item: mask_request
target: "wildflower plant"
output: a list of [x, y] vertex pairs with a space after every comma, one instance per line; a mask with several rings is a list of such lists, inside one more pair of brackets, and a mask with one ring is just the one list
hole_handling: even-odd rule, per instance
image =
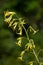
[[[11, 12], [8, 11], [4, 12], [4, 20], [8, 25], [8, 27], [11, 27], [13, 31], [14, 31], [19, 35], [20, 35], [19, 39], [18, 37], [17, 40], [16, 44], [21, 47], [22, 45], [22, 38], [23, 40], [26, 36], [27, 41], [28, 39], [28, 43], [25, 44], [25, 49], [21, 52], [20, 57], [17, 58], [23, 61], [23, 57], [26, 51], [27, 51], [31, 52], [31, 50], [34, 55], [38, 64], [38, 65], [42, 65], [42, 63], [40, 62], [38, 57], [35, 51], [35, 47], [34, 40], [29, 38], [28, 31], [29, 29], [31, 33], [32, 30], [34, 35], [35, 34], [39, 31], [37, 29], [37, 31], [32, 28], [32, 26], [29, 26], [27, 30], [26, 29], [24, 25], [27, 24], [23, 18], [21, 18], [18, 16], [17, 15], [15, 12]], [[26, 35], [25, 37], [22, 36], [23, 32], [23, 28], [24, 30]], [[34, 61], [31, 61], [27, 64], [32, 65], [33, 65], [33, 63], [36, 61], [32, 62]], [[25, 41], [26, 40], [24, 40], [24, 41]]]

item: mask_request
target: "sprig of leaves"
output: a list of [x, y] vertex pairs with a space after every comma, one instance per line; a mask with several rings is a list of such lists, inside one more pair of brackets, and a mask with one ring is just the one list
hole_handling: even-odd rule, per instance
[[[31, 33], [32, 30], [34, 35], [35, 33], [39, 32], [37, 31], [39, 30], [35, 31], [30, 25], [26, 31], [26, 29], [24, 25], [26, 24], [25, 20], [22, 18], [18, 17], [16, 13], [15, 12], [11, 12], [7, 11], [5, 13], [4, 11], [4, 16], [5, 20], [4, 20], [9, 26], [10, 27], [14, 30], [12, 31], [16, 30], [16, 33], [20, 35], [22, 35], [22, 30], [23, 28], [25, 32], [27, 37], [28, 43], [26, 43], [25, 48], [26, 49], [22, 51], [20, 55], [20, 57], [17, 57], [22, 60], [23, 60], [23, 56], [25, 52], [25, 51], [29, 50], [27, 51], [32, 50], [33, 52], [33, 53], [35, 56], [38, 63], [39, 65], [40, 63], [38, 57], [34, 49], [35, 47], [35, 45], [33, 39], [29, 39], [28, 30], [29, 28]], [[21, 37], [17, 38], [17, 43], [16, 44], [21, 47], [22, 42], [22, 38], [24, 37]], [[33, 62], [30, 62], [30, 65], [33, 65]], [[17, 16], [15, 17], [13, 19], [13, 16]], [[24, 41], [25, 41], [25, 40], [24, 39]]]
[[5, 13], [4, 11], [5, 18], [4, 16], [5, 20], [4, 21], [9, 24], [9, 28], [10, 27], [14, 30], [16, 30], [16, 26], [17, 28], [17, 34], [22, 35], [22, 26], [21, 25], [25, 24], [24, 20], [21, 18], [17, 19], [19, 18], [16, 18], [12, 19], [14, 15], [17, 15], [15, 14], [17, 13], [13, 12], [6, 11]]

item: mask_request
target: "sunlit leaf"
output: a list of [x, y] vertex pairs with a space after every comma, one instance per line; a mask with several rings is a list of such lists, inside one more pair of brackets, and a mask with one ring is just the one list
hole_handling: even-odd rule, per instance
[[14, 15], [11, 15], [7, 18], [5, 16], [5, 20], [7, 23], [7, 20], [10, 21], [11, 21], [11, 20], [13, 16]]
[[23, 18], [19, 18], [20, 24], [26, 24], [24, 19]]
[[22, 57], [18, 57], [19, 60], [20, 58], [21, 62], [23, 60]]
[[31, 43], [27, 43], [25, 46], [25, 50], [29, 50], [32, 49], [32, 44]]
[[17, 33], [17, 34], [22, 35], [22, 28], [19, 24], [18, 27], [19, 27]]
[[35, 45], [33, 39], [31, 39], [30, 38], [29, 43], [32, 44], [32, 47], [35, 48]]
[[[4, 17], [5, 17], [5, 20], [4, 21], [9, 24], [10, 21], [10, 22], [14, 14], [16, 14], [15, 12], [9, 12], [9, 11], [6, 11], [4, 13], [5, 16]], [[9, 17], [7, 17], [8, 15]], [[11, 14], [11, 15], [10, 15]], [[9, 15], [10, 15], [10, 16]]]
[[33, 61], [31, 61], [30, 60], [29, 65], [33, 65]]
[[4, 18], [6, 19], [4, 21], [9, 24], [10, 23], [9, 19]]
[[23, 56], [25, 52], [26, 51], [22, 51], [20, 55], [21, 56], [17, 58], [21, 60], [23, 61]]
[[15, 30], [17, 26], [18, 23], [17, 22], [13, 22], [15, 23], [11, 26], [13, 26], [13, 30]]
[[21, 37], [17, 38], [17, 40], [18, 42], [16, 44], [21, 47], [22, 38]]
[[27, 50], [35, 48], [35, 45], [33, 40], [31, 39], [28, 41], [30, 42], [25, 45], [25, 49]]
[[5, 17], [11, 14], [13, 15], [17, 13], [13, 12], [5, 11], [4, 13]]
[[34, 32], [33, 34], [36, 34], [39, 30], [35, 31]]
[[40, 30], [35, 31], [37, 30], [33, 30], [35, 29], [31, 26], [29, 26], [30, 30], [31, 33], [32, 30], [34, 35], [35, 34]]
[[9, 23], [9, 27], [13, 26], [14, 19]]
[[23, 55], [25, 52], [26, 51], [22, 51], [20, 55], [20, 56], [24, 56]]

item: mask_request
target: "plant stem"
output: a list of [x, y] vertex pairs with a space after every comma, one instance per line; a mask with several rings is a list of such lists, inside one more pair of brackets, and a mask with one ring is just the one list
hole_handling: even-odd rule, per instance
[[22, 26], [26, 34], [28, 40], [29, 42], [29, 37], [27, 32], [23, 24]]
[[[40, 65], [40, 63], [37, 55], [34, 49], [32, 49], [33, 53], [34, 54], [38, 64]], [[29, 42], [29, 38], [28, 33], [25, 28], [23, 24], [22, 26], [26, 34], [28, 40]], [[20, 18], [16, 15], [18, 19]], [[20, 23], [20, 20], [19, 21]]]
[[[32, 49], [33, 53], [34, 54], [38, 64], [40, 65], [40, 63], [37, 55], [34, 49]], [[22, 25], [23, 29], [24, 29], [28, 40], [29, 40], [29, 37], [27, 32], [24, 26], [25, 25]]]
[[[23, 24], [22, 26], [26, 34], [28, 40], [29, 42], [29, 37], [27, 32]], [[20, 18], [16, 15], [16, 16], [18, 19]], [[21, 22], [21, 20], [18, 21]]]
[[34, 49], [32, 49], [36, 59], [39, 65], [40, 65], [40, 63], [37, 55]]

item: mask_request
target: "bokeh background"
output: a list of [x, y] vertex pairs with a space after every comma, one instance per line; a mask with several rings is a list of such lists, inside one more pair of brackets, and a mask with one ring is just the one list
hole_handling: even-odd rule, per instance
[[[30, 61], [32, 61], [33, 56], [34, 57], [33, 55], [32, 58], [30, 56], [32, 54], [25, 53], [27, 54], [25, 54], [23, 59], [25, 60], [23, 61], [17, 59], [17, 57], [21, 54], [19, 53], [23, 50], [24, 44], [25, 43], [23, 40], [23, 46], [21, 49], [20, 47], [16, 45], [16, 40], [17, 34], [14, 34], [16, 33], [11, 30], [13, 29], [10, 29], [6, 23], [4, 21], [4, 11], [8, 11], [6, 10], [10, 11], [14, 11], [17, 12], [18, 15], [22, 17], [27, 21], [25, 22], [29, 22], [29, 26], [30, 24], [35, 30], [39, 29], [39, 31], [34, 35], [32, 35], [29, 33], [30, 38], [33, 38], [36, 46], [36, 49], [39, 49], [37, 51], [41, 50], [38, 56], [39, 56], [40, 61], [42, 61], [43, 63], [43, 0], [0, 0], [0, 65], [28, 65], [29, 60]], [[31, 60], [29, 59], [31, 58]]]

